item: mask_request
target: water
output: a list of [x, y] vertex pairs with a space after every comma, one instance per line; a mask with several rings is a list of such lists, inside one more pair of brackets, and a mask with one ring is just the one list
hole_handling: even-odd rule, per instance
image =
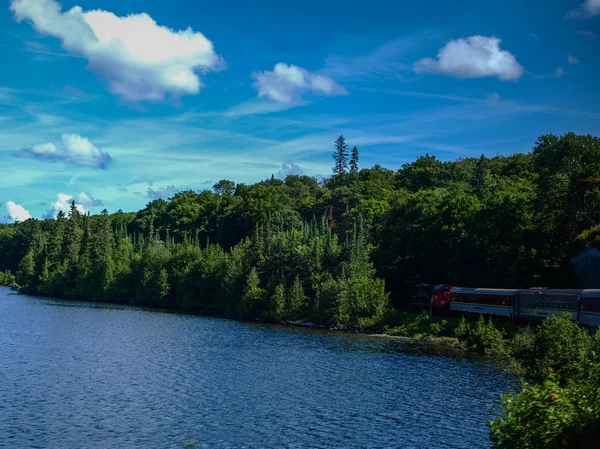
[[374, 338], [243, 323], [228, 320], [146, 310], [140, 308], [28, 297], [0, 287], [0, 448], [184, 448], [186, 441], [197, 440], [197, 448], [489, 448], [487, 421], [493, 417], [500, 393], [515, 386], [491, 365], [474, 360], [433, 355], [419, 345]]

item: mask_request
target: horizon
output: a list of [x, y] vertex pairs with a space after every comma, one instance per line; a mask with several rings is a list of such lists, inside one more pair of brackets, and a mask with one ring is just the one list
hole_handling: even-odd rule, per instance
[[14, 222], [28, 216], [40, 218], [66, 210], [73, 199], [87, 212], [140, 210], [152, 199], [172, 197], [176, 191], [209, 189], [222, 178], [247, 184], [290, 174], [302, 174], [317, 178], [330, 176], [335, 137], [344, 135], [350, 148], [359, 147], [361, 168], [379, 165], [394, 170], [426, 153], [446, 162], [460, 158], [528, 153], [540, 134], [600, 134], [598, 38], [600, 31], [600, 1], [594, 0], [511, 2], [507, 4], [461, 0], [450, 5], [440, 0], [428, 5], [346, 2], [306, 3], [299, 7], [264, 2], [202, 5], [192, 2], [89, 0], [76, 1], [12, 0], [0, 12], [0, 42], [8, 67], [0, 75], [0, 162], [4, 168], [0, 189], [0, 222]]

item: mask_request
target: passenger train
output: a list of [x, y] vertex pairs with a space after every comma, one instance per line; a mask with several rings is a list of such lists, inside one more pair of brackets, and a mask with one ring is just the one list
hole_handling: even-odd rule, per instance
[[511, 319], [541, 320], [549, 316], [569, 313], [574, 321], [587, 326], [600, 326], [600, 289], [551, 289], [541, 288], [519, 289], [465, 288], [443, 284], [437, 285], [419, 284], [411, 301], [411, 305], [421, 308], [428, 307], [434, 312], [450, 311], [456, 313], [470, 313], [504, 317]]

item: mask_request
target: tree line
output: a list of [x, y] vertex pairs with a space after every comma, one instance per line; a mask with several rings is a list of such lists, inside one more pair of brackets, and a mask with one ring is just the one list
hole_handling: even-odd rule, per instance
[[600, 230], [600, 187], [588, 180], [600, 174], [600, 141], [597, 137], [571, 134], [541, 136], [531, 151], [505, 156], [466, 158], [445, 162], [427, 154], [395, 171], [377, 165], [369, 169], [358, 169], [359, 152], [355, 146], [350, 155], [343, 135], [335, 143], [333, 175], [321, 182], [308, 176], [290, 175], [283, 180], [272, 178], [249, 186], [222, 179], [211, 190], [179, 192], [168, 200], [156, 199], [136, 213], [81, 215], [73, 203], [69, 212], [52, 219], [0, 225], [0, 282], [16, 282], [25, 292], [65, 297], [121, 300], [216, 314], [268, 319], [305, 320], [328, 325], [372, 327], [382, 323], [391, 309], [403, 307], [415, 282], [444, 283], [477, 287], [580, 287], [580, 280], [571, 262], [588, 245], [599, 240]]

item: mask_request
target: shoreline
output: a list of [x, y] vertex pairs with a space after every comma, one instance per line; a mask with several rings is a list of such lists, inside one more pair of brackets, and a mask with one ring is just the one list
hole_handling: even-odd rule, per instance
[[[402, 342], [420, 344], [425, 346], [443, 348], [467, 356], [478, 355], [473, 351], [469, 350], [464, 343], [453, 337], [439, 337], [432, 335], [425, 335], [421, 334], [417, 337], [394, 335], [355, 328], [339, 326], [330, 326], [318, 324], [307, 321], [292, 321], [288, 320], [276, 321], [260, 318], [246, 319], [233, 315], [212, 314], [207, 312], [197, 312], [189, 310], [170, 308], [163, 308], [133, 301], [124, 301], [105, 299], [100, 300], [94, 299], [71, 298], [67, 297], [31, 294], [6, 285], [0, 285], [18, 294], [40, 299], [44, 298], [61, 301], [74, 301], [93, 304], [107, 304], [132, 307], [139, 307], [153, 312], [183, 314], [196, 316], [226, 319], [244, 323], [262, 324], [285, 327], [352, 335]], [[417, 316], [416, 312], [408, 312]]]

